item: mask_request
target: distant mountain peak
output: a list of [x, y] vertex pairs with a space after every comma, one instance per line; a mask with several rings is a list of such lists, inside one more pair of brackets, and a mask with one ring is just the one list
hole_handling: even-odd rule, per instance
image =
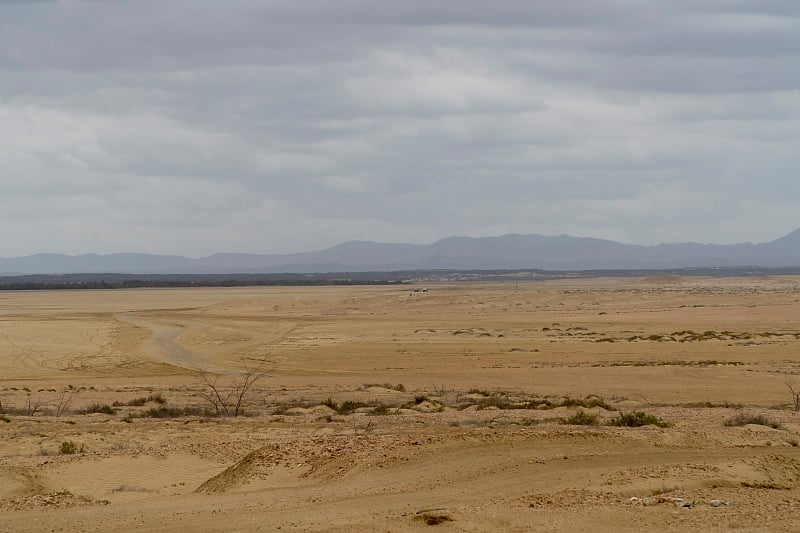
[[800, 228], [793, 231], [780, 238], [772, 242], [791, 242], [796, 243], [800, 246]]
[[195, 259], [178, 256], [129, 253], [68, 255], [45, 253], [22, 257], [0, 259], [0, 274], [120, 273], [125, 274], [215, 274], [292, 272], [296, 273], [447, 269], [476, 270], [521, 269], [578, 270], [615, 269], [662, 269], [666, 268], [751, 266], [774, 267], [800, 266], [800, 228], [774, 241], [758, 244], [745, 243], [730, 245], [679, 243], [643, 246], [590, 237], [556, 236], [508, 234], [500, 236], [482, 237], [452, 236], [426, 245], [403, 243], [382, 243], [358, 240], [348, 241], [323, 250], [281, 255], [266, 255], [239, 253], [220, 253], [207, 257]]

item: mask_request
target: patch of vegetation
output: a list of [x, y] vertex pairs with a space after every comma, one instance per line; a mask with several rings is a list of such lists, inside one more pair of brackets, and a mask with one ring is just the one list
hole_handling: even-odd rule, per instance
[[423, 512], [415, 516], [415, 520], [421, 521], [427, 525], [432, 526], [437, 525], [444, 523], [453, 521], [452, 517], [445, 513], [437, 512]]
[[96, 403], [90, 405], [84, 409], [84, 414], [101, 413], [101, 414], [114, 415], [118, 411], [107, 404], [102, 404]]
[[351, 413], [357, 409], [364, 407], [368, 407], [368, 404], [358, 401], [347, 400], [340, 405], [336, 410], [338, 414], [342, 415], [346, 415]]
[[367, 414], [371, 416], [382, 416], [389, 415], [391, 411], [389, 406], [383, 404], [379, 404], [369, 411]]
[[128, 492], [135, 493], [142, 493], [153, 492], [153, 490], [138, 486], [122, 484], [116, 487], [111, 490], [112, 493]]
[[622, 413], [608, 422], [608, 426], [629, 427], [640, 427], [648, 425], [655, 425], [662, 428], [671, 426], [670, 423], [653, 415], [647, 414], [640, 411], [635, 411], [628, 413]]
[[794, 487], [791, 486], [773, 482], [741, 482], [740, 485], [746, 488], [764, 489], [773, 490], [790, 490]]
[[162, 405], [167, 404], [167, 400], [159, 393], [155, 394], [151, 394], [146, 397], [141, 397], [130, 400], [124, 405], [131, 406], [142, 406], [148, 403], [153, 402]]
[[595, 395], [591, 395], [584, 398], [577, 398], [565, 397], [560, 400], [552, 400], [548, 398], [532, 398], [516, 399], [510, 398], [507, 394], [500, 392], [489, 392], [477, 389], [470, 389], [469, 394], [482, 394], [487, 397], [458, 406], [462, 409], [471, 405], [477, 405], [480, 409], [484, 409], [492, 407], [504, 410], [514, 410], [518, 409], [535, 410], [547, 410], [559, 407], [579, 407], [588, 408], [599, 407], [609, 411], [615, 409], [603, 400], [605, 399]]
[[735, 427], [744, 426], [749, 424], [762, 425], [776, 429], [781, 428], [779, 424], [769, 419], [764, 415], [759, 414], [759, 415], [740, 413], [734, 417], [726, 421], [723, 425], [730, 427]]
[[579, 409], [575, 414], [565, 419], [563, 419], [562, 424], [569, 425], [596, 425], [599, 423], [598, 418], [596, 415], [589, 414], [584, 411]]
[[363, 385], [364, 390], [365, 389], [374, 387], [378, 387], [393, 390], [400, 392], [405, 392], [406, 390], [403, 384], [393, 385], [389, 383], [367, 383]]
[[290, 407], [287, 403], [284, 402], [277, 405], [273, 408], [272, 413], [274, 415], [286, 415]]
[[704, 402], [692, 402], [678, 405], [681, 407], [692, 408], [739, 408], [743, 407], [742, 404], [736, 404], [728, 402], [717, 403], [706, 401]]
[[630, 342], [640, 341], [667, 342], [679, 342], [681, 343], [713, 340], [730, 341], [737, 341], [748, 340], [756, 338], [790, 337], [799, 338], [797, 333], [787, 333], [765, 332], [758, 333], [725, 331], [719, 332], [709, 330], [702, 332], [696, 332], [692, 330], [683, 330], [667, 334], [635, 335], [625, 339]]
[[212, 416], [218, 416], [217, 414], [211, 412], [206, 409], [202, 409], [198, 407], [185, 407], [181, 408], [173, 407], [160, 406], [151, 408], [144, 412], [141, 416], [149, 418], [176, 418], [190, 416], [203, 416], [207, 417]]
[[148, 395], [147, 400], [148, 402], [152, 402], [163, 405], [167, 403], [167, 400], [159, 393], [155, 393], [157, 394], [152, 394]]
[[661, 361], [630, 361], [612, 362], [605, 364], [598, 364], [592, 366], [605, 366], [620, 367], [624, 366], [639, 367], [676, 366], [694, 366], [698, 367], [719, 366], [742, 366], [746, 363], [739, 361], [701, 360], [697, 361], [671, 360], [665, 360]]
[[4, 416], [0, 416], [0, 421], [2, 421], [6, 423], [10, 423], [11, 422], [10, 418], [7, 417], [3, 415]]
[[338, 404], [329, 397], [328, 399], [322, 402], [322, 404], [332, 409], [341, 415], [346, 415], [350, 414], [357, 409], [364, 407], [368, 407], [368, 404], [359, 401], [355, 401], [349, 400]]
[[515, 404], [509, 401], [507, 397], [503, 395], [497, 394], [492, 394], [487, 397], [478, 400], [477, 404], [481, 410], [490, 407], [494, 407], [500, 409], [511, 409], [515, 408]]
[[79, 446], [73, 441], [63, 441], [60, 446], [59, 451], [62, 454], [71, 455], [69, 454], [83, 453], [85, 450], [83, 443]]
[[324, 405], [334, 410], [334, 411], [338, 410], [338, 404], [332, 400], [333, 399], [329, 397], [324, 402], [323, 400], [322, 405]]

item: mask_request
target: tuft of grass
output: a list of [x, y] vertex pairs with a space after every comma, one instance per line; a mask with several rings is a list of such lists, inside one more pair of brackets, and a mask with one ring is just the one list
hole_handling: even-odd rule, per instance
[[79, 446], [73, 441], [63, 441], [60, 446], [59, 451], [62, 454], [68, 454], [83, 453], [85, 450], [83, 443]]
[[562, 424], [569, 425], [596, 425], [599, 423], [598, 418], [596, 415], [589, 414], [584, 411], [579, 409], [575, 414], [567, 418], [562, 420]]
[[671, 427], [670, 423], [653, 415], [650, 415], [640, 411], [636, 411], [629, 413], [622, 413], [608, 422], [608, 426], [629, 427], [640, 427], [648, 425], [655, 425], [659, 427]]
[[770, 420], [764, 415], [756, 415], [743, 413], [739, 413], [734, 417], [726, 421], [723, 425], [730, 427], [737, 427], [750, 424], [761, 425], [776, 429], [780, 429], [780, 424]]

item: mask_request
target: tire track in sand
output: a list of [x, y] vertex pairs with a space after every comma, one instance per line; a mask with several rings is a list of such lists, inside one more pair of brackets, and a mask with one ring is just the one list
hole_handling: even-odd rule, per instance
[[150, 332], [150, 336], [146, 342], [145, 351], [152, 358], [164, 363], [190, 370], [199, 371], [237, 371], [237, 369], [229, 368], [221, 368], [208, 360], [178, 344], [177, 338], [185, 333], [201, 328], [201, 323], [181, 320], [181, 325], [165, 324], [149, 318], [145, 318], [140, 312], [135, 313], [121, 313], [114, 316], [119, 320]]

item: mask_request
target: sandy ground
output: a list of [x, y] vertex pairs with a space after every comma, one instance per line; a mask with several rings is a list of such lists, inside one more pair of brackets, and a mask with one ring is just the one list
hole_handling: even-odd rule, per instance
[[[432, 285], [425, 294], [406, 287], [251, 288], [0, 293], [0, 531], [423, 531], [797, 531], [800, 527], [800, 421], [789, 386], [800, 392], [800, 277], [730, 279], [660, 277], [531, 283]], [[639, 410], [668, 426], [618, 427], [607, 423]]]

